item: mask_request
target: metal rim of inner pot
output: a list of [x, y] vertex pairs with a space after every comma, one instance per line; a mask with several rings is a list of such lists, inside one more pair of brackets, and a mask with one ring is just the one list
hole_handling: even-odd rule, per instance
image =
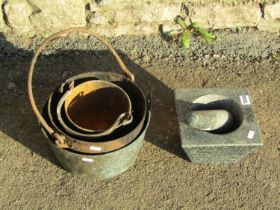
[[47, 110], [50, 123], [57, 132], [63, 133], [66, 138], [65, 140], [69, 146], [68, 148], [74, 151], [89, 153], [103, 153], [116, 150], [123, 147], [137, 137], [143, 126], [145, 117], [147, 110], [146, 108], [148, 103], [150, 103], [150, 95], [147, 96], [147, 101], [141, 90], [137, 85], [121, 75], [113, 73], [99, 72], [90, 72], [88, 73], [81, 74], [67, 80], [62, 86], [66, 86], [74, 80], [76, 84], [99, 77], [98, 78], [111, 80], [112, 83], [116, 84], [125, 90], [129, 96], [131, 100], [132, 104], [132, 116], [134, 120], [129, 124], [117, 129], [109, 135], [97, 138], [90, 137], [86, 135], [77, 137], [77, 136], [69, 133], [61, 126], [57, 118], [56, 113], [56, 109], [59, 99], [63, 93], [61, 91], [61, 87], [58, 87], [49, 98], [48, 103]]
[[[133, 121], [131, 100], [125, 91], [117, 85], [107, 81], [101, 80], [89, 80], [75, 86], [75, 80], [66, 87], [69, 87], [58, 102], [56, 111], [59, 122], [64, 127], [67, 132], [78, 136], [99, 137], [108, 135], [118, 128], [127, 125]], [[64, 117], [62, 117], [62, 112], [65, 112]], [[92, 127], [96, 125], [100, 127]]]
[[[84, 28], [72, 28], [56, 33], [45, 40], [41, 45], [36, 51], [33, 57], [29, 71], [28, 80], [28, 93], [31, 105], [35, 114], [39, 121], [41, 125], [48, 134], [54, 138], [56, 143], [57, 147], [64, 148], [71, 148], [72, 144], [78, 142], [72, 138], [68, 140], [64, 133], [60, 132], [56, 130], [48, 124], [38, 109], [34, 99], [32, 88], [32, 80], [33, 74], [35, 67], [36, 62], [38, 57], [44, 48], [52, 41], [60, 37], [62, 37], [72, 32], [83, 32], [95, 36], [99, 40], [110, 50], [117, 60], [120, 66], [128, 78], [125, 79], [129, 80], [133, 85], [134, 79], [134, 75], [128, 70], [123, 62], [119, 56], [110, 43], [105, 40], [99, 35]], [[106, 152], [105, 150], [101, 151], [94, 151], [90, 150], [89, 153], [102, 153]], [[110, 152], [123, 147], [123, 145], [121, 147], [110, 149]], [[79, 141], [85, 143], [91, 143], [93, 142]], [[102, 142], [95, 142], [98, 143], [104, 143]], [[108, 75], [109, 77], [112, 75]]]

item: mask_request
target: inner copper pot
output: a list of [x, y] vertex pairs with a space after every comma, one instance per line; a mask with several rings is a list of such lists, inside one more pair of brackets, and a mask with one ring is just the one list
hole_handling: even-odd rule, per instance
[[69, 91], [71, 92], [66, 96], [64, 107], [66, 115], [69, 120], [72, 124], [80, 129], [88, 131], [99, 132], [105, 131], [109, 129], [113, 126], [117, 128], [122, 123], [129, 118], [129, 114], [131, 113], [131, 102], [126, 92], [116, 85], [107, 81], [97, 80], [82, 83]]

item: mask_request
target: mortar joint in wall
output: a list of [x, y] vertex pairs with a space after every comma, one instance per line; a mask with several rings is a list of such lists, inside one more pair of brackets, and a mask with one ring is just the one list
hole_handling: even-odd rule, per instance
[[265, 10], [266, 3], [265, 2], [263, 3], [259, 3], [259, 5], [261, 13], [261, 18], [264, 19], [265, 18], [265, 14], [264, 10]]

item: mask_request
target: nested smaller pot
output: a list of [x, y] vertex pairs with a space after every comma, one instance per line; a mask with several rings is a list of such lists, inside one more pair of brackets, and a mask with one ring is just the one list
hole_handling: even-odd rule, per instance
[[89, 80], [87, 81], [75, 86], [75, 81], [73, 81], [67, 86], [68, 90], [63, 94], [58, 103], [56, 111], [59, 122], [69, 133], [79, 136], [81, 134], [86, 135], [89, 137], [99, 137], [108, 135], [118, 128], [127, 125], [133, 121], [131, 100], [125, 91], [117, 85], [114, 84], [108, 81], [100, 80]]
[[[70, 78], [58, 87], [56, 89], [49, 98], [46, 108], [50, 121], [49, 123], [56, 132], [63, 133], [68, 148], [73, 151], [93, 154], [110, 152], [121, 148], [133, 141], [139, 134], [143, 126], [147, 110], [147, 106], [150, 106], [150, 95], [146, 98], [140, 88], [134, 83], [125, 77], [119, 74], [103, 72], [89, 72]], [[80, 133], [74, 134], [71, 133], [59, 122], [56, 110], [60, 99], [68, 89], [69, 84], [73, 83], [77, 85], [94, 79], [108, 80], [117, 85], [125, 91], [131, 100], [132, 108], [132, 115], [133, 121], [129, 124], [118, 128], [108, 135], [104, 136], [92, 136]], [[62, 116], [65, 115], [62, 111]]]

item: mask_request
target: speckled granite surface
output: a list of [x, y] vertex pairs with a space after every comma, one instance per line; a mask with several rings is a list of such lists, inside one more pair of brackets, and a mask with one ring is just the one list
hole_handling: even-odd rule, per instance
[[[179, 123], [181, 142], [182, 147], [185, 151], [192, 162], [199, 163], [208, 163], [219, 164], [236, 162], [254, 150], [263, 145], [261, 137], [255, 117], [252, 105], [252, 100], [247, 89], [224, 89], [216, 88], [214, 89], [179, 89], [175, 90], [176, 111]], [[221, 131], [208, 132], [194, 128], [188, 125], [186, 119], [187, 113], [193, 110], [207, 110], [210, 109], [225, 109], [229, 111], [234, 115], [235, 120], [234, 127]]]

